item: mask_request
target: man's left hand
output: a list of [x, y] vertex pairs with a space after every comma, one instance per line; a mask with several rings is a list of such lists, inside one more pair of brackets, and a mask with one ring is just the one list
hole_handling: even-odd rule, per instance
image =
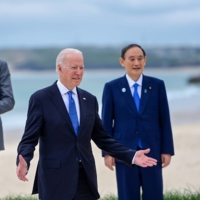
[[162, 168], [163, 168], [167, 167], [170, 163], [171, 159], [171, 155], [169, 154], [161, 154], [162, 164]]
[[26, 179], [27, 169], [27, 164], [25, 160], [22, 156], [23, 155], [19, 155], [19, 163], [16, 170], [16, 173], [19, 179], [23, 181], [28, 181], [27, 177]]

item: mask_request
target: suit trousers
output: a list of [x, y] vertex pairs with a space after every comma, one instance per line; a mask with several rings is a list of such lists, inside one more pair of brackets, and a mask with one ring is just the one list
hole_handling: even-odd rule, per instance
[[81, 162], [79, 164], [79, 171], [78, 184], [76, 193], [74, 198], [72, 199], [75, 200], [96, 200], [96, 199], [88, 183], [86, 176], [85, 171]]
[[117, 179], [118, 195], [118, 199], [121, 200], [141, 200], [141, 196], [143, 200], [163, 200], [163, 189], [162, 176], [162, 172], [161, 163], [158, 163], [157, 166], [144, 168], [137, 166], [133, 166], [135, 167], [131, 168], [123, 163], [118, 161], [116, 161], [116, 173]]

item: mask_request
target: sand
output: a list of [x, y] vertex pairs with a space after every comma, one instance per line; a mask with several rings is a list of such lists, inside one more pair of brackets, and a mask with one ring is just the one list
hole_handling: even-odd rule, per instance
[[[197, 122], [193, 122], [176, 125], [171, 126], [173, 127], [175, 150], [175, 156], [173, 156], [171, 163], [168, 167], [163, 169], [164, 185], [164, 190], [178, 189], [182, 189], [189, 188], [193, 190], [200, 189], [200, 123], [198, 120]], [[16, 164], [15, 166], [17, 144], [21, 136], [22, 131], [12, 131], [14, 132], [5, 133], [6, 150], [0, 152], [0, 197], [4, 197], [9, 194], [30, 194], [31, 192], [37, 163], [38, 159], [38, 154], [36, 149], [34, 158], [31, 163], [31, 167], [27, 176], [29, 180], [28, 182], [23, 182], [19, 180], [16, 175]], [[101, 156], [101, 152], [93, 143], [93, 150], [95, 157], [97, 170], [99, 191], [102, 197], [103, 196], [108, 193], [117, 194], [116, 184], [115, 177], [115, 172], [110, 171], [109, 169], [104, 166], [104, 162]]]

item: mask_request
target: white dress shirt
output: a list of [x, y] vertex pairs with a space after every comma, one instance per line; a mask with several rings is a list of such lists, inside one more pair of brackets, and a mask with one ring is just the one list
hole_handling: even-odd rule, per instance
[[141, 74], [139, 78], [136, 82], [129, 77], [127, 73], [126, 76], [131, 92], [131, 93], [133, 97], [134, 91], [134, 84], [137, 83], [138, 85], [138, 94], [141, 99], [142, 82], [143, 78], [143, 74]]
[[[71, 91], [65, 87], [60, 81], [59, 79], [57, 82], [57, 84], [58, 88], [65, 104], [67, 110], [69, 113], [69, 98], [68, 91]], [[76, 110], [79, 124], [80, 126], [80, 109], [78, 97], [76, 86], [72, 91], [71, 89], [72, 93], [72, 96], [75, 102]]]

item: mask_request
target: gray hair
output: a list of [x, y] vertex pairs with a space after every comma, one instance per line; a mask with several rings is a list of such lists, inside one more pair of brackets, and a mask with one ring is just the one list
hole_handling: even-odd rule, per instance
[[64, 62], [68, 55], [73, 54], [81, 54], [82, 56], [82, 52], [80, 50], [72, 48], [65, 48], [67, 49], [63, 49], [58, 55], [56, 59], [56, 72], [57, 70], [57, 66], [59, 65], [63, 66]]

